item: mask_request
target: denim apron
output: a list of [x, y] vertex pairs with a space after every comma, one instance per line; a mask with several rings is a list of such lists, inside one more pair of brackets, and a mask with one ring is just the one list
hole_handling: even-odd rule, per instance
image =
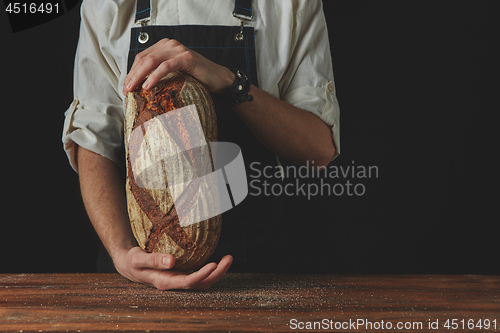
[[[234, 259], [230, 271], [235, 272], [267, 272], [278, 271], [280, 253], [284, 250], [280, 231], [283, 226], [283, 199], [278, 196], [264, 194], [264, 186], [270, 187], [281, 179], [274, 177], [266, 178], [263, 172], [264, 168], [276, 170], [277, 162], [275, 154], [268, 150], [253, 134], [233, 110], [230, 104], [218, 94], [212, 94], [217, 117], [218, 141], [236, 143], [241, 149], [249, 184], [249, 195], [237, 206], [222, 214], [222, 230], [220, 239], [216, 249], [209, 261], [218, 262], [225, 254], [231, 254]], [[243, 25], [245, 21], [253, 21], [252, 0], [235, 0], [234, 11], [226, 13], [240, 19], [240, 25], [234, 26], [206, 25], [148, 26], [150, 14], [150, 0], [137, 0], [136, 20], [141, 26], [132, 28], [128, 64], [129, 71], [137, 54], [164, 38], [174, 39], [210, 60], [220, 65], [231, 68], [237, 68], [244, 71], [253, 85], [258, 86], [257, 66], [256, 65], [254, 28]]]

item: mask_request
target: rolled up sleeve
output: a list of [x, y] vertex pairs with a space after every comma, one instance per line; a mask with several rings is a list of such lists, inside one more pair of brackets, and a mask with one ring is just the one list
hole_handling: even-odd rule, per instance
[[322, 8], [321, 1], [310, 1], [301, 9], [297, 11], [296, 23], [293, 43], [293, 50], [287, 70], [280, 84], [280, 93], [283, 100], [295, 106], [314, 114], [331, 127], [333, 140], [336, 147], [336, 152], [334, 158], [340, 153], [340, 110], [337, 98], [333, 74], [333, 68], [326, 22]]
[[62, 139], [64, 148], [68, 157], [70, 163], [74, 170], [78, 172], [78, 167], [76, 161], [76, 145], [77, 145], [107, 158], [118, 164], [120, 163], [118, 156], [121, 148], [122, 142], [123, 120], [120, 119], [123, 112], [120, 107], [104, 105], [91, 105], [87, 106], [81, 103], [77, 97], [66, 112]]
[[76, 161], [76, 145], [101, 155], [119, 164], [118, 156], [122, 145], [124, 113], [122, 96], [118, 89], [120, 71], [107, 46], [109, 29], [96, 19], [90, 2], [83, 2], [81, 10], [82, 19], [77, 50], [75, 58], [74, 81], [74, 99], [65, 113], [65, 118], [62, 136], [63, 147], [74, 170], [78, 172], [78, 167]]

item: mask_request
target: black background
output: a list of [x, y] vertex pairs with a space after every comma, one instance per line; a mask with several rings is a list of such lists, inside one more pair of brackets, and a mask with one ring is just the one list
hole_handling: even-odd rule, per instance
[[[500, 274], [498, 218], [497, 157], [498, 70], [499, 48], [498, 21], [500, 6], [498, 1], [346, 1], [324, 0], [324, 6], [329, 30], [337, 93], [341, 109], [342, 154], [332, 163], [338, 166], [378, 166], [378, 178], [350, 180], [365, 185], [366, 193], [362, 196], [316, 196], [309, 200], [297, 197], [289, 212], [290, 222], [285, 231], [290, 247], [283, 250], [283, 260], [293, 271], [343, 273], [411, 273]], [[0, 225], [0, 273], [33, 272], [94, 272], [98, 240], [86, 216], [80, 197], [77, 175], [70, 167], [62, 147], [61, 136], [64, 113], [73, 99], [72, 86], [73, 62], [79, 31], [79, 11], [77, 7], [59, 18], [28, 30], [12, 33], [6, 13], [0, 13], [1, 58], [2, 174], [2, 221]]]

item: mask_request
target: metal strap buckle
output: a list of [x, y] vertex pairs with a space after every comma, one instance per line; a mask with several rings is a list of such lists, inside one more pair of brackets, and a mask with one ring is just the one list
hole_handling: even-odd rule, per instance
[[252, 15], [253, 16], [248, 16], [236, 13], [234, 10], [232, 14], [234, 16], [232, 17], [239, 18], [237, 19], [253, 22], [254, 20], [254, 16]]
[[149, 40], [149, 36], [145, 31], [144, 33], [143, 29], [147, 24], [150, 21], [149, 18], [145, 18], [145, 19], [135, 21], [136, 25], [138, 22], [141, 26], [138, 39], [139, 43], [143, 44], [145, 43]]
[[235, 33], [234, 39], [237, 41], [243, 41], [245, 37], [244, 36], [243, 30], [244, 26], [244, 21], [248, 21], [252, 22], [254, 19], [253, 14], [251, 17], [244, 15], [238, 14], [235, 12], [233, 12], [233, 17], [238, 18], [240, 21], [240, 32], [236, 34]]
[[148, 25], [147, 24], [150, 20], [150, 18], [148, 17], [146, 18], [145, 18], [138, 20], [136, 18], [135, 23], [136, 24], [140, 24], [142, 26]]

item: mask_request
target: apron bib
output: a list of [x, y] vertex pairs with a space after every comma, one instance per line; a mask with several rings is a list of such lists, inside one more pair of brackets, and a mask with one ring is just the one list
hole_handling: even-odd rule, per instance
[[[264, 180], [269, 187], [279, 181], [276, 177], [266, 178], [263, 173], [264, 168], [270, 166], [276, 171], [277, 162], [274, 154], [265, 147], [251, 132], [226, 101], [216, 94], [212, 94], [217, 116], [218, 141], [236, 143], [241, 149], [247, 175], [247, 181], [252, 181], [253, 187], [249, 187], [249, 195], [237, 206], [222, 214], [222, 233], [216, 249], [209, 261], [218, 262], [225, 254], [231, 254], [234, 259], [230, 272], [267, 272], [278, 271], [279, 253], [285, 250], [281, 243], [285, 241], [280, 235], [280, 230], [283, 226], [282, 218], [283, 212], [283, 199], [276, 195], [264, 196], [263, 184]], [[137, 54], [164, 38], [174, 39], [210, 60], [220, 65], [240, 69], [245, 72], [253, 85], [258, 86], [257, 68], [256, 64], [254, 31], [254, 27], [209, 25], [149, 26], [150, 0], [139, 0], [137, 4], [136, 23], [142, 23], [140, 27], [132, 28], [128, 64], [129, 71]], [[253, 20], [251, 0], [236, 0], [233, 15], [241, 20]], [[261, 188], [260, 195], [256, 195], [256, 186]], [[258, 173], [261, 177], [255, 178]]]

